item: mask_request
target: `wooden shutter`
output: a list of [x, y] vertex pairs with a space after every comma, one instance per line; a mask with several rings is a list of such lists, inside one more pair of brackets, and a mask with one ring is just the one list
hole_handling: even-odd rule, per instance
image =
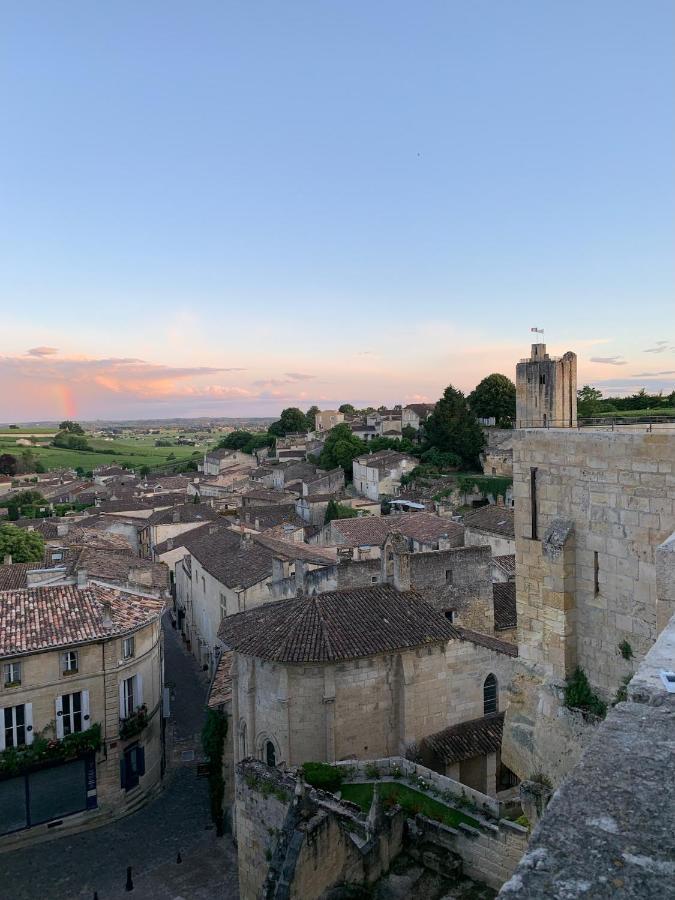
[[137, 708], [143, 704], [143, 688], [142, 675], [139, 671], [135, 676], [134, 683], [134, 703]]
[[119, 679], [119, 700], [120, 718], [123, 719], [127, 718], [127, 714], [125, 702], [125, 683], [124, 679]]
[[25, 732], [26, 744], [29, 745], [33, 743], [33, 738], [34, 734], [33, 729], [33, 722], [32, 703], [26, 703], [24, 706], [24, 716]]
[[56, 737], [59, 739], [63, 739], [64, 735], [64, 730], [62, 706], [62, 696], [56, 696], [55, 703], [56, 714], [55, 718], [56, 726]]
[[0, 707], [0, 752], [5, 750], [5, 709]]
[[89, 695], [89, 691], [83, 690], [81, 693], [81, 705], [82, 727], [82, 731], [87, 730], [90, 726]]

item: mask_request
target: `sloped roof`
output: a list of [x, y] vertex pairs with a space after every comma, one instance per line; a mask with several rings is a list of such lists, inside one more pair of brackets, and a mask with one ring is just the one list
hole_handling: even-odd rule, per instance
[[210, 708], [216, 708], [230, 701], [232, 697], [232, 689], [231, 668], [233, 656], [232, 651], [226, 651], [221, 654], [209, 690], [207, 705]]
[[516, 587], [515, 582], [493, 583], [493, 597], [495, 630], [500, 630], [514, 628], [517, 624], [516, 601]]
[[451, 726], [441, 731], [424, 738], [422, 744], [432, 750], [437, 757], [446, 763], [454, 763], [497, 752], [501, 749], [504, 718], [504, 713], [500, 712]]
[[[0, 657], [66, 646], [128, 633], [160, 616], [164, 607], [164, 602], [117, 589], [91, 584], [82, 588], [72, 585], [62, 585], [0, 592]], [[103, 625], [103, 610], [105, 601], [110, 602], [112, 627], [107, 629]]]
[[285, 541], [266, 534], [253, 536], [254, 541], [272, 552], [274, 556], [281, 557], [289, 561], [302, 560], [311, 564], [322, 565], [334, 565], [337, 561], [335, 548], [332, 550], [295, 541]]
[[25, 588], [27, 581], [27, 572], [40, 568], [41, 564], [38, 562], [31, 563], [17, 563], [6, 565], [0, 565], [0, 592], [3, 591]]
[[514, 644], [504, 640], [495, 637], [471, 630], [461, 626], [456, 626], [459, 633], [462, 638], [476, 644], [496, 652], [513, 657], [518, 657], [518, 647]]
[[103, 551], [84, 547], [69, 564], [70, 572], [85, 571], [92, 578], [124, 583], [129, 582], [137, 585], [141, 588], [146, 586], [160, 591], [169, 589], [169, 569], [164, 563], [160, 562], [155, 563], [126, 553]]
[[427, 604], [416, 591], [400, 592], [390, 585], [376, 585], [372, 587], [333, 591], [306, 598], [302, 597], [277, 601], [224, 618], [220, 626], [219, 637], [227, 647], [243, 654], [273, 661], [294, 664], [335, 661], [368, 657], [397, 650], [433, 644], [459, 638], [458, 633], [445, 616]]
[[183, 523], [190, 523], [202, 521], [212, 521], [217, 518], [217, 514], [210, 505], [190, 502], [160, 510], [155, 512], [145, 520], [149, 524], [155, 525], [162, 524], [170, 524], [174, 522]]
[[362, 465], [369, 468], [376, 468], [381, 471], [392, 468], [399, 467], [403, 461], [408, 461], [417, 464], [417, 460], [406, 454], [391, 450], [383, 450], [368, 454], [357, 457], [357, 462]]
[[512, 509], [493, 505], [487, 505], [465, 515], [463, 521], [465, 526], [489, 532], [513, 539], [515, 535], [514, 526], [514, 513]]
[[331, 530], [337, 530], [343, 538], [343, 545], [352, 547], [381, 545], [390, 533], [399, 532], [406, 537], [424, 543], [435, 542], [445, 536], [455, 535], [463, 531], [463, 526], [447, 518], [424, 512], [416, 512], [385, 516], [367, 516], [347, 519], [333, 520]]
[[189, 552], [211, 576], [229, 588], [248, 588], [270, 577], [272, 573], [272, 561], [275, 554], [269, 549], [251, 538], [243, 541], [241, 535], [231, 530], [219, 530], [211, 533], [208, 529], [201, 529], [195, 538], [184, 543]]

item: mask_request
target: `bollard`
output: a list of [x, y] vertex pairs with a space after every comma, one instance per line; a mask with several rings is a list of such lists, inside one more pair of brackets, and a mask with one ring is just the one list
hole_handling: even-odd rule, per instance
[[127, 873], [125, 889], [128, 892], [133, 891], [134, 888], [132, 878], [132, 867], [128, 865], [127, 869]]

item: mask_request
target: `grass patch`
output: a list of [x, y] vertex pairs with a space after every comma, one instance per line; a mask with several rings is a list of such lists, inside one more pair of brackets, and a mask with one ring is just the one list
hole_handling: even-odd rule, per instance
[[[432, 798], [406, 785], [393, 782], [382, 782], [380, 786], [380, 795], [385, 805], [396, 803], [400, 804], [407, 813], [414, 814], [420, 813], [431, 819], [452, 827], [457, 827], [461, 822], [477, 828], [479, 824], [475, 819]], [[358, 805], [365, 813], [369, 811], [373, 796], [374, 786], [370, 783], [360, 783], [343, 785], [341, 794], [342, 798]]]

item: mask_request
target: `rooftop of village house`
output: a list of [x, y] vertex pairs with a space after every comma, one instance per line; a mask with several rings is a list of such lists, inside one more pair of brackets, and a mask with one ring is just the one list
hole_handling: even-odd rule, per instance
[[272, 602], [225, 618], [220, 626], [219, 637], [225, 646], [243, 654], [283, 663], [330, 662], [367, 657], [388, 652], [447, 642], [461, 636], [444, 615], [426, 603], [416, 591], [398, 591], [392, 585], [380, 585], [340, 590]]
[[514, 514], [513, 510], [505, 507], [492, 505], [486, 505], [474, 511], [464, 514], [463, 523], [466, 527], [488, 532], [512, 539], [515, 537], [514, 522]]
[[517, 627], [516, 597], [516, 586], [514, 582], [493, 583], [493, 598], [495, 630], [505, 630]]
[[[142, 627], [160, 616], [165, 602], [132, 592], [91, 583], [86, 586], [63, 585], [14, 590], [0, 593], [0, 656], [9, 656], [61, 647], [118, 636]], [[105, 612], [107, 605], [110, 612], [110, 624], [105, 623]]]

